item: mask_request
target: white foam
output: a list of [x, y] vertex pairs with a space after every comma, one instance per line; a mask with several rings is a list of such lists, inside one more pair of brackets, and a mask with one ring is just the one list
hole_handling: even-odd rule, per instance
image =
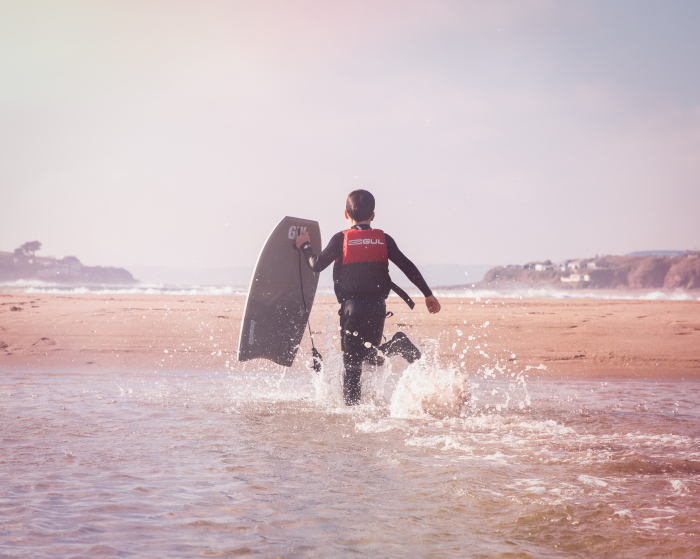
[[495, 452], [495, 453], [491, 455], [487, 455], [483, 457], [486, 460], [492, 461], [500, 463], [505, 464], [507, 463], [505, 459], [507, 456], [504, 454], [498, 451]]
[[[131, 286], [110, 286], [106, 285], [76, 286], [32, 279], [24, 279], [5, 282], [0, 282], [0, 291], [30, 293], [63, 294], [136, 294], [159, 295], [163, 294], [182, 295], [246, 295], [248, 290], [247, 286], [212, 286], [191, 284], [181, 285], [152, 284], [142, 283]], [[612, 299], [635, 300], [700, 300], [700, 296], [680, 290], [672, 291], [663, 291], [659, 290], [643, 292], [597, 292], [592, 290], [582, 291], [566, 291], [553, 288], [525, 288], [512, 290], [480, 289], [438, 289], [433, 290], [436, 296], [444, 298], [464, 298], [477, 300], [493, 298], [518, 299], [542, 298], [565, 299]], [[326, 296], [334, 296], [333, 288], [318, 286], [317, 295]], [[409, 293], [418, 295], [418, 291], [408, 288]], [[392, 293], [390, 297], [398, 297]]]
[[160, 284], [150, 284], [142, 283], [134, 285], [99, 285], [79, 286], [34, 280], [17, 280], [8, 282], [0, 282], [0, 291], [19, 292], [30, 294], [132, 294], [159, 295], [247, 295], [247, 286], [209, 286], [191, 285], [183, 286]]
[[608, 483], [599, 478], [593, 476], [587, 475], [579, 475], [578, 480], [587, 485], [602, 487], [607, 487]]
[[682, 291], [670, 291], [628, 292], [623, 291], [617, 292], [574, 291], [540, 288], [522, 288], [524, 289], [506, 290], [460, 289], [433, 289], [434, 293], [437, 297], [448, 298], [460, 298], [480, 300], [482, 298], [526, 299], [535, 298], [569, 299], [612, 299], [635, 300], [700, 300], [700, 296]]
[[409, 426], [406, 422], [399, 420], [393, 420], [382, 420], [375, 422], [368, 420], [356, 424], [355, 427], [356, 431], [368, 433], [382, 433], [397, 429], [404, 429]]
[[468, 418], [464, 420], [465, 427], [471, 427], [472, 429], [482, 431], [486, 429], [496, 431], [507, 431], [511, 432], [515, 429], [531, 433], [563, 436], [567, 436], [576, 434], [575, 430], [553, 420], [524, 420], [516, 416], [493, 414], [495, 415], [480, 415]]
[[682, 480], [669, 480], [670, 483], [676, 493], [679, 494], [687, 493], [688, 491], [688, 487], [684, 484]]
[[469, 454], [473, 453], [472, 447], [463, 443], [460, 437], [452, 435], [435, 435], [437, 436], [419, 437], [414, 437], [407, 439], [405, 444], [408, 446], [435, 448], [439, 450], [457, 450]]

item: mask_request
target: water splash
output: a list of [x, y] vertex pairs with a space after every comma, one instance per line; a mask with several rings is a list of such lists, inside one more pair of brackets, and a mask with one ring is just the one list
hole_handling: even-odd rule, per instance
[[[445, 359], [445, 354], [455, 351], [457, 343], [453, 343], [448, 352], [441, 339], [416, 340], [423, 356], [420, 360], [408, 366], [402, 358], [394, 356], [381, 366], [363, 365], [361, 409], [388, 412], [390, 417], [401, 418], [428, 416], [441, 418], [480, 413], [502, 413], [514, 406], [518, 410], [525, 410], [532, 406], [527, 384], [528, 370], [546, 368], [542, 365], [535, 367], [518, 363], [515, 354], [500, 347], [496, 350], [486, 342], [485, 331], [491, 324], [487, 322], [479, 326], [480, 334], [460, 336], [460, 348], [454, 362]], [[327, 333], [322, 340], [323, 368], [319, 373], [311, 373], [316, 402], [332, 407], [344, 408], [342, 385], [344, 368], [339, 343], [337, 318], [329, 313], [317, 320], [322, 331]]]
[[339, 349], [339, 327], [336, 319], [332, 315], [326, 314], [323, 319], [322, 331], [334, 334], [326, 334], [322, 348], [323, 362], [320, 372], [312, 372], [312, 384], [314, 388], [316, 401], [331, 406], [344, 406], [342, 382], [344, 368], [342, 357], [342, 353]]
[[457, 367], [442, 368], [438, 363], [439, 357], [439, 343], [435, 340], [429, 340], [430, 347], [428, 351], [423, 350], [423, 355], [420, 360], [410, 365], [404, 372], [397, 384], [390, 403], [390, 413], [391, 417], [401, 418], [428, 415], [443, 417], [459, 415], [463, 408], [470, 402], [470, 393], [467, 375], [465, 371]]

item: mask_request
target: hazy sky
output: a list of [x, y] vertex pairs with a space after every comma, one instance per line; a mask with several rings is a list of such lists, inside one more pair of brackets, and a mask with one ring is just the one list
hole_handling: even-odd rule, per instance
[[415, 263], [510, 263], [655, 249], [700, 248], [700, 3], [696, 1], [409, 1], [204, 1], [0, 2], [0, 251], [37, 239], [44, 243], [43, 254], [76, 255], [87, 265], [160, 265], [200, 267], [252, 265], [268, 233], [285, 214], [319, 220], [325, 241], [345, 226], [342, 213], [348, 191], [366, 187], [377, 196], [376, 226], [388, 230]]

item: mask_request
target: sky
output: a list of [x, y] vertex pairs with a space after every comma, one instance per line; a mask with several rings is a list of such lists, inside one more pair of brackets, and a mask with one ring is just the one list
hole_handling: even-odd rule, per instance
[[347, 225], [342, 215], [347, 194], [358, 187], [370, 190], [377, 199], [375, 226], [390, 233], [407, 256], [419, 264], [505, 264], [664, 249], [700, 248], [700, 2], [626, 0], [418, 1], [409, 0], [293, 1], [15, 1], [0, 0], [0, 250], [10, 251], [28, 240], [42, 241], [42, 255], [76, 255], [87, 265], [203, 267], [252, 266], [269, 232], [286, 215], [318, 220], [324, 241]]

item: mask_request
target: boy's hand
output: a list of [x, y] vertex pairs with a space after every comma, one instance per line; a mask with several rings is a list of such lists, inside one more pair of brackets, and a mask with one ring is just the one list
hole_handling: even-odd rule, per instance
[[437, 313], [441, 310], [441, 306], [438, 300], [435, 296], [431, 296], [425, 298], [426, 307], [431, 314]]
[[310, 242], [310, 238], [308, 233], [307, 231], [303, 231], [295, 240], [296, 248], [299, 249], [304, 243], [309, 242]]

